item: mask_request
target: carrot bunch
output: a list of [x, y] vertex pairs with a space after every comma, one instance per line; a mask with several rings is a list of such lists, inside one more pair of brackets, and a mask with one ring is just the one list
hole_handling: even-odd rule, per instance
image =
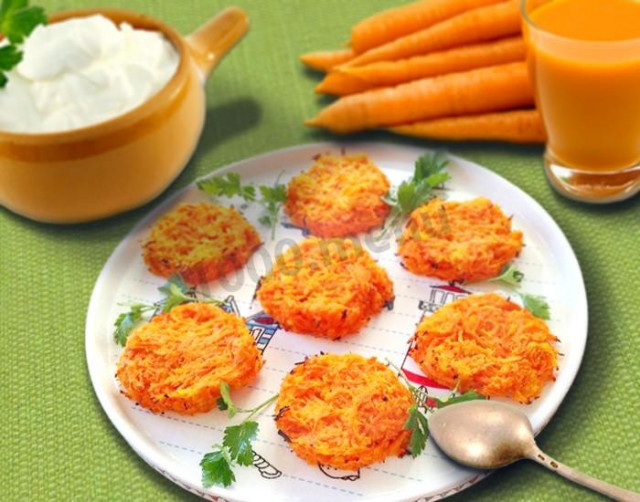
[[316, 92], [338, 96], [338, 100], [328, 106], [306, 124], [342, 134], [377, 128], [387, 129], [398, 134], [426, 138], [460, 140], [493, 140], [526, 143], [544, 142], [545, 134], [541, 119], [534, 107], [533, 90], [528, 78], [525, 60], [525, 44], [521, 35], [521, 18], [517, 0], [420, 0], [413, 3], [381, 12], [359, 22], [353, 27], [348, 49], [307, 53], [300, 57], [305, 66], [327, 73], [325, 77], [316, 87]]

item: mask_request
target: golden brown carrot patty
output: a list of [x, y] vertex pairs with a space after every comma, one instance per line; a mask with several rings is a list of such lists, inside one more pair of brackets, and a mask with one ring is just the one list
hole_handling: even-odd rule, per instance
[[148, 237], [143, 244], [143, 258], [152, 273], [164, 277], [179, 273], [188, 283], [197, 284], [211, 281], [243, 266], [260, 244], [260, 238], [254, 227], [239, 213], [234, 209], [206, 203], [184, 204], [169, 212], [154, 224]]
[[535, 317], [528, 311], [496, 294], [490, 293], [472, 295], [444, 306], [422, 321], [418, 327], [410, 354], [428, 376], [440, 384], [463, 392], [472, 389], [488, 397], [507, 397], [522, 403], [529, 403], [538, 397], [547, 382], [554, 380], [558, 352], [553, 344], [557, 339], [542, 320]]
[[390, 186], [389, 182], [381, 170], [364, 155], [342, 156], [320, 155], [313, 166], [290, 181], [285, 209], [294, 224], [307, 229], [314, 235], [322, 237], [343, 237], [369, 231], [383, 224], [391, 208], [380, 198], [388, 192]]
[[449, 281], [471, 281], [487, 279], [498, 276], [504, 267], [519, 254], [523, 244], [523, 233], [511, 230], [511, 220], [503, 213], [499, 207], [486, 198], [477, 198], [466, 202], [444, 202], [436, 198], [413, 211], [399, 242], [398, 252], [405, 266], [413, 273], [434, 277]]
[[334, 339], [357, 332], [393, 298], [393, 285], [386, 272], [376, 264], [367, 251], [348, 239], [322, 239], [311, 237], [294, 246], [278, 257], [271, 271], [262, 279], [257, 293], [257, 297], [267, 313], [274, 317], [286, 330]]
[[117, 366], [117, 376], [122, 385], [125, 395], [154, 412], [174, 411], [185, 414], [195, 414], [213, 409], [220, 394], [220, 385], [224, 381], [234, 388], [241, 387], [252, 381], [262, 367], [262, 358], [242, 318], [225, 312], [214, 305], [202, 303], [190, 303], [174, 307], [169, 313], [157, 315], [149, 322], [134, 330], [128, 339]]
[[276, 406], [276, 426], [297, 455], [312, 465], [321, 464], [340, 469], [352, 470], [381, 461], [390, 456], [400, 456], [405, 454], [410, 434], [404, 427], [413, 401], [410, 393], [391, 370], [374, 358], [367, 359], [359, 355], [351, 354], [339, 355], [328, 354], [313, 357], [298, 365], [284, 379]]

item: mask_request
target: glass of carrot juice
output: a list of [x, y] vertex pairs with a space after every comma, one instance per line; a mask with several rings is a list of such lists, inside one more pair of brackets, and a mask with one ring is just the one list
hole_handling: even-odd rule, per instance
[[545, 155], [545, 168], [548, 179], [559, 192], [571, 198], [583, 201], [605, 203], [629, 198], [640, 191], [640, 0], [522, 0], [523, 27], [528, 49], [528, 63], [537, 103], [548, 137]]

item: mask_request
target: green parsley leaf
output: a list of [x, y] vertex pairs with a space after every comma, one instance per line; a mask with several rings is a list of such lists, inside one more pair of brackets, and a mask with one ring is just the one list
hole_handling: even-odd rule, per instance
[[18, 64], [22, 59], [23, 55], [16, 46], [12, 45], [7, 45], [0, 48], [0, 70], [8, 71]]
[[280, 176], [279, 175], [273, 186], [260, 186], [259, 189], [261, 196], [260, 203], [263, 207], [266, 213], [259, 218], [259, 222], [264, 225], [271, 227], [271, 239], [275, 238], [275, 232], [279, 219], [279, 215], [282, 205], [287, 199], [287, 190], [285, 185], [279, 183]]
[[446, 170], [450, 161], [441, 153], [425, 154], [416, 160], [413, 177], [402, 182], [394, 193], [390, 191], [382, 197], [383, 201], [392, 207], [390, 222], [387, 228], [394, 227], [406, 217], [410, 215], [412, 211], [431, 200], [435, 196], [434, 189], [450, 179], [450, 175]]
[[254, 421], [247, 421], [235, 426], [230, 426], [225, 429], [223, 442], [223, 446], [228, 448], [231, 456], [239, 465], [248, 466], [252, 464], [253, 460], [253, 453], [251, 443], [257, 436], [258, 428], [258, 423]]
[[273, 204], [282, 203], [287, 200], [287, 193], [286, 186], [282, 184], [276, 183], [273, 187], [265, 186], [261, 186], [259, 187], [262, 198], [262, 201], [266, 204]]
[[[165, 297], [161, 300], [153, 304], [139, 303], [135, 303], [131, 305], [129, 311], [119, 315], [115, 323], [114, 339], [121, 345], [124, 346], [130, 333], [135, 326], [142, 318], [146, 312], [158, 310], [164, 313], [168, 312], [176, 306], [185, 303], [191, 302], [196, 300], [196, 295], [195, 288], [190, 288], [178, 273], [169, 278], [168, 282], [158, 289]], [[212, 303], [221, 304], [218, 300], [210, 298], [205, 301]]]
[[197, 182], [198, 188], [204, 192], [215, 197], [225, 197], [229, 198], [238, 196], [248, 202], [255, 201], [255, 187], [251, 185], [242, 186], [239, 174], [234, 172], [230, 172], [223, 175], [215, 176]]
[[449, 398], [442, 400], [434, 397], [438, 409], [454, 404], [474, 400], [482, 400], [486, 398], [475, 391], [469, 391], [457, 396], [450, 396]]
[[490, 279], [490, 281], [495, 282], [503, 282], [512, 286], [519, 286], [522, 281], [524, 277], [524, 273], [517, 270], [513, 264], [507, 264], [504, 268], [499, 276]]
[[47, 23], [47, 17], [42, 7], [28, 6], [28, 0], [2, 0], [0, 7], [0, 32], [11, 43], [0, 48], [0, 88], [2, 88], [8, 83], [8, 78], [4, 72], [9, 71], [15, 67], [22, 59], [22, 53], [16, 46], [22, 43], [25, 38], [29, 36], [36, 26]]
[[218, 408], [223, 411], [228, 410], [228, 417], [232, 418], [236, 415], [239, 410], [234, 404], [230, 395], [230, 388], [228, 383], [223, 381], [220, 386], [220, 391], [221, 395], [220, 400], [222, 400], [222, 404], [219, 403]]
[[253, 464], [253, 457], [252, 442], [257, 436], [259, 427], [257, 422], [250, 419], [262, 412], [277, 400], [278, 394], [272, 396], [254, 408], [248, 410], [237, 408], [231, 400], [229, 386], [224, 381], [221, 385], [221, 397], [217, 400], [218, 408], [223, 411], [229, 410], [229, 418], [240, 412], [249, 414], [239, 425], [226, 427], [224, 431], [223, 446], [216, 445], [217, 450], [205, 455], [201, 462], [202, 470], [202, 480], [205, 487], [214, 484], [221, 484], [228, 487], [234, 480], [233, 469], [236, 463], [241, 466], [248, 466]]
[[221, 485], [228, 488], [236, 479], [232, 469], [232, 462], [228, 448], [220, 448], [209, 453], [205, 454], [200, 463], [202, 470], [202, 482], [205, 487], [209, 487], [215, 485]]
[[287, 193], [286, 186], [279, 183], [280, 175], [276, 180], [273, 186], [260, 185], [258, 188], [260, 195], [260, 199], [256, 199], [256, 188], [252, 185], [242, 185], [239, 174], [235, 173], [226, 173], [228, 174], [213, 177], [202, 180], [197, 183], [198, 188], [204, 192], [215, 197], [223, 196], [228, 197], [239, 196], [248, 202], [257, 202], [263, 207], [265, 214], [259, 217], [258, 221], [263, 225], [272, 228], [272, 240], [275, 236], [275, 232], [279, 219], [279, 215], [282, 205], [287, 199]]
[[43, 8], [34, 6], [26, 6], [15, 9], [10, 9], [3, 17], [2, 23], [0, 26], [0, 30], [12, 44], [21, 44], [32, 32], [38, 25], [47, 23], [47, 17]]
[[539, 295], [535, 295], [524, 293], [519, 293], [520, 296], [523, 302], [524, 308], [530, 311], [534, 316], [544, 320], [550, 320], [550, 307], [546, 300], [544, 296]]
[[[449, 179], [449, 175], [445, 172], [449, 162], [445, 155], [441, 152], [437, 152], [432, 155], [426, 154], [417, 159], [415, 164], [413, 181], [418, 182], [424, 179], [429, 179], [433, 176], [432, 180], [435, 181], [442, 178], [441, 183]], [[446, 177], [442, 179], [443, 173]]]
[[274, 221], [271, 215], [267, 214], [264, 215], [260, 216], [258, 219], [259, 223], [263, 225], [264, 226], [270, 227], [274, 227], [278, 221]]
[[411, 434], [409, 444], [409, 452], [413, 458], [418, 457], [425, 447], [429, 432], [427, 418], [423, 415], [414, 403], [409, 410], [409, 416], [404, 426], [405, 430], [410, 430]]
[[119, 345], [124, 346], [129, 335], [137, 323], [141, 320], [143, 313], [153, 308], [144, 304], [137, 303], [130, 306], [130, 311], [120, 314], [114, 324], [116, 328], [114, 332], [114, 338]]
[[194, 290], [188, 287], [182, 278], [179, 274], [175, 274], [170, 277], [167, 283], [158, 289], [159, 291], [165, 295], [165, 299], [160, 302], [158, 306], [163, 313], [167, 313], [176, 306], [190, 302], [195, 301]]

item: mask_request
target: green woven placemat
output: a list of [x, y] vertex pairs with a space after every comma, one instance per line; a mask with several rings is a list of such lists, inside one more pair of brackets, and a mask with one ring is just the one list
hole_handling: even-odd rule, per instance
[[[203, 137], [194, 159], [164, 195], [146, 207], [99, 223], [62, 227], [33, 223], [0, 209], [0, 359], [1, 386], [0, 409], [2, 467], [0, 471], [0, 500], [195, 500], [147, 466], [124, 442], [101, 410], [90, 383], [84, 356], [84, 323], [90, 292], [104, 263], [116, 245], [150, 208], [197, 177], [229, 163], [263, 152], [301, 143], [329, 139], [328, 135], [303, 129], [301, 120], [312, 116], [323, 102], [312, 95], [317, 76], [302, 69], [296, 57], [303, 51], [337, 47], [337, 42], [346, 39], [349, 27], [362, 16], [395, 4], [385, 0], [239, 0], [252, 17], [252, 32], [221, 66], [207, 87], [209, 109]], [[640, 198], [608, 207], [592, 207], [570, 202], [555, 195], [542, 177], [541, 148], [498, 145], [451, 144], [449, 150], [492, 169], [529, 193], [553, 216], [572, 243], [583, 270], [589, 299], [590, 325], [587, 348], [581, 370], [563, 405], [538, 440], [543, 450], [565, 462], [595, 476], [640, 492], [640, 382], [640, 318], [637, 313], [640, 302]], [[502, 470], [451, 500], [551, 501], [556, 500], [598, 500], [597, 496], [524, 461]], [[104, 0], [99, 4], [141, 10], [169, 22], [186, 34], [227, 4], [218, 0]], [[41, 2], [50, 11], [98, 4], [82, 0], [56, 0]], [[390, 135], [367, 134], [360, 139], [394, 141]], [[427, 146], [443, 146], [437, 143], [421, 143]]]

